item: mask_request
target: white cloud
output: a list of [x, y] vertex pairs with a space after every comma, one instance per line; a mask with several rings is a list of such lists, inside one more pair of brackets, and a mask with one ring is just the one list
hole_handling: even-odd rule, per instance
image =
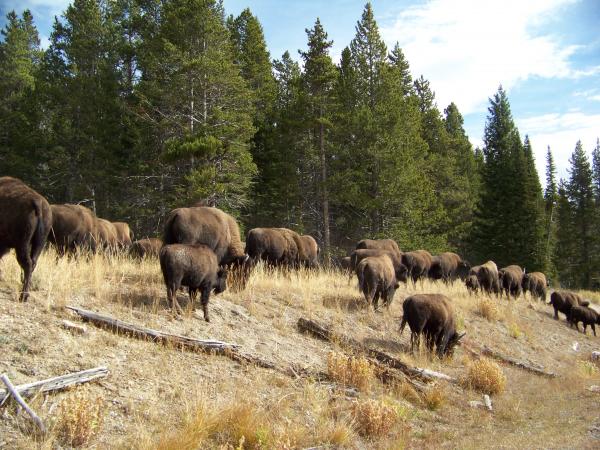
[[558, 177], [568, 178], [569, 159], [578, 140], [581, 140], [584, 149], [590, 154], [596, 145], [597, 140], [600, 136], [600, 114], [586, 114], [582, 112], [571, 112], [563, 114], [548, 114], [516, 120], [517, 125], [522, 136], [528, 134], [535, 153], [537, 169], [543, 184], [545, 177], [545, 160], [547, 147], [550, 145], [558, 171]]
[[599, 101], [600, 101], [600, 94], [598, 95], [594, 95], [589, 97], [590, 100]]
[[456, 102], [463, 114], [484, 110], [488, 99], [501, 83], [508, 90], [520, 81], [533, 77], [556, 78], [570, 78], [581, 77], [599, 72], [597, 67], [584, 71], [573, 70], [568, 59], [578, 50], [579, 46], [563, 46], [551, 35], [534, 34], [535, 28], [557, 17], [559, 10], [578, 0], [506, 0], [502, 2], [477, 0], [432, 0], [422, 5], [411, 7], [400, 14], [392, 25], [382, 27], [382, 33], [387, 43], [391, 45], [398, 40], [405, 53], [415, 76], [424, 75], [434, 86], [439, 107], [443, 108], [452, 101]]
[[36, 18], [36, 12], [42, 13], [42, 11], [46, 14], [50, 13], [51, 17], [60, 15], [68, 6], [73, 0], [3, 0], [3, 9], [7, 11], [14, 10], [19, 13], [26, 9], [30, 9], [34, 14], [34, 18]]

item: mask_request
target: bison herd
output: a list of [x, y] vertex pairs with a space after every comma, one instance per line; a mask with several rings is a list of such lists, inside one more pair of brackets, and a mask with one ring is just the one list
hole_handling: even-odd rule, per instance
[[[50, 205], [45, 198], [19, 180], [4, 176], [0, 180], [0, 258], [12, 248], [24, 273], [24, 280], [20, 300], [27, 301], [31, 275], [46, 241], [55, 247], [59, 256], [74, 256], [81, 252], [128, 252], [134, 258], [158, 257], [166, 286], [168, 302], [176, 315], [182, 311], [175, 295], [180, 288], [187, 287], [192, 303], [199, 291], [205, 320], [209, 321], [208, 304], [210, 294], [226, 290], [228, 275], [235, 289], [244, 289], [250, 273], [260, 260], [268, 267], [277, 267], [286, 271], [302, 268], [317, 268], [320, 250], [314, 238], [283, 228], [256, 228], [249, 230], [244, 244], [241, 239], [239, 226], [233, 217], [217, 208], [202, 206], [175, 209], [169, 214], [165, 223], [163, 239], [147, 238], [135, 241], [131, 230], [125, 222], [112, 222], [98, 217], [89, 209], [81, 205]], [[449, 252], [433, 255], [425, 250], [402, 252], [394, 240], [360, 240], [350, 255], [339, 260], [340, 267], [350, 276], [357, 275], [359, 287], [368, 303], [377, 311], [380, 298], [384, 306], [389, 307], [400, 284], [411, 281], [415, 285], [427, 278], [449, 284], [461, 279], [469, 292], [516, 298], [529, 292], [533, 298], [546, 301], [548, 283], [542, 272], [527, 273], [516, 264], [499, 269], [492, 260], [473, 267], [457, 254]], [[401, 333], [407, 323], [411, 330], [411, 345], [418, 345], [421, 335], [425, 335], [426, 347], [440, 356], [450, 355], [464, 334], [458, 334], [452, 300], [440, 294], [418, 294], [404, 300]], [[579, 295], [569, 292], [552, 292], [550, 301], [558, 320], [558, 312], [565, 314], [571, 325], [583, 324], [585, 333], [588, 325], [595, 331], [595, 324], [600, 324], [600, 316]]]

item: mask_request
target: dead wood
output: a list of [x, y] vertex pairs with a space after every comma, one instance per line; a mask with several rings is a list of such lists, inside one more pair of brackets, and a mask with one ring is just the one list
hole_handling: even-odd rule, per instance
[[[19, 385], [15, 387], [16, 391], [22, 396], [27, 397], [41, 391], [41, 393], [59, 390], [75, 385], [85, 383], [100, 378], [108, 376], [108, 369], [104, 366], [95, 368], [38, 381], [26, 384]], [[7, 391], [0, 389], [0, 405], [2, 405], [9, 395]]]
[[4, 383], [7, 388], [9, 394], [6, 394], [12, 396], [25, 412], [29, 415], [40, 430], [42, 434], [46, 434], [46, 429], [41, 419], [37, 415], [27, 404], [13, 385], [6, 374], [0, 375], [0, 380]]

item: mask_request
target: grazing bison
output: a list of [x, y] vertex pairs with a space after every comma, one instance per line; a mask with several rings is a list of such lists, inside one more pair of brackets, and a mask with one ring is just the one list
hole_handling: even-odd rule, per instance
[[128, 224], [124, 222], [111, 222], [116, 230], [117, 244], [121, 249], [128, 249], [132, 244], [134, 237], [134, 235]]
[[339, 259], [339, 265], [343, 273], [347, 273], [351, 277], [354, 272], [350, 256], [346, 256]]
[[62, 256], [67, 253], [73, 254], [78, 250], [84, 250], [95, 251], [96, 247], [96, 237], [97, 233], [95, 216], [93, 212], [87, 208], [81, 205], [63, 204], [65, 205], [51, 205], [52, 215], [52, 228], [48, 236], [48, 242], [54, 245], [59, 255]]
[[579, 332], [578, 323], [582, 321], [583, 327], [583, 333], [586, 334], [586, 330], [588, 325], [590, 325], [592, 329], [595, 337], [596, 335], [595, 324], [600, 324], [600, 315], [594, 310], [586, 306], [573, 306], [570, 311], [568, 318], [571, 326], [575, 326]]
[[292, 230], [278, 228], [254, 228], [249, 231], [246, 238], [246, 251], [253, 265], [262, 260], [266, 262], [269, 266], [278, 267], [295, 267], [298, 261], [298, 253], [297, 240], [294, 239]]
[[113, 223], [105, 219], [100, 218], [96, 218], [96, 228], [97, 236], [96, 243], [97, 241], [96, 247], [106, 250], [110, 252], [116, 250], [117, 246], [118, 246], [117, 231]]
[[493, 293], [498, 294], [500, 290], [497, 265], [492, 261], [488, 261], [481, 265], [475, 266], [470, 269], [469, 274], [476, 276], [478, 283], [479, 289], [486, 292], [489, 296]]
[[299, 263], [304, 266], [308, 268], [316, 268], [318, 265], [318, 260], [320, 249], [316, 241], [312, 236], [308, 235], [299, 236], [301, 244], [301, 248], [299, 248]]
[[432, 262], [432, 257], [430, 253], [425, 250], [419, 250], [408, 252], [402, 254], [402, 262], [406, 267], [408, 271], [408, 275], [416, 286], [416, 280], [422, 279], [428, 275]]
[[547, 293], [547, 281], [546, 277], [543, 273], [539, 272], [531, 272], [523, 275], [522, 284], [522, 288], [525, 295], [529, 291], [533, 298], [537, 298], [545, 302]]
[[469, 263], [463, 260], [460, 256], [455, 253], [450, 252], [446, 252], [432, 258], [432, 262], [428, 273], [428, 277], [433, 280], [441, 280], [446, 284], [454, 281], [458, 278], [465, 279], [470, 269]]
[[44, 197], [29, 187], [20, 180], [10, 177], [0, 177], [0, 258], [14, 247], [17, 260], [24, 273], [23, 284], [19, 300], [28, 301], [31, 277], [37, 263], [38, 258], [45, 244], [52, 225], [52, 211], [50, 205]]
[[192, 305], [198, 291], [201, 293], [201, 302], [205, 321], [209, 322], [208, 305], [210, 294], [213, 290], [217, 295], [226, 289], [227, 269], [219, 267], [217, 257], [210, 247], [203, 245], [172, 244], [163, 246], [160, 252], [160, 264], [167, 290], [167, 299], [176, 314], [183, 312], [176, 298], [176, 293], [181, 286], [187, 286], [189, 290], [189, 295]]
[[401, 336], [407, 322], [411, 330], [411, 348], [414, 352], [414, 347], [419, 344], [421, 334], [425, 335], [427, 347], [431, 353], [435, 343], [437, 355], [441, 358], [446, 355], [452, 355], [453, 349], [466, 333], [459, 334], [456, 329], [456, 321], [453, 308], [450, 299], [440, 294], [419, 294], [406, 298], [403, 304], [403, 316], [400, 331]]
[[[352, 270], [355, 271], [357, 267], [361, 260], [367, 257], [374, 256], [378, 256], [387, 255], [392, 261], [395, 271], [403, 272], [408, 273], [407, 268], [402, 264], [400, 256], [393, 252], [390, 252], [386, 250], [372, 249], [358, 249], [353, 251], [350, 257], [351, 262], [350, 263]], [[406, 277], [401, 281], [406, 281]]]
[[503, 268], [498, 271], [498, 276], [500, 288], [500, 293], [504, 292], [509, 299], [511, 294], [516, 299], [522, 292], [522, 282], [524, 273], [522, 268], [517, 265], [510, 265]]
[[476, 275], [469, 275], [465, 280], [465, 284], [468, 291], [470, 295], [475, 294], [478, 292], [479, 288], [479, 283]]
[[129, 250], [130, 256], [141, 259], [148, 258], [158, 258], [160, 250], [162, 246], [162, 240], [155, 238], [145, 238], [140, 240], [133, 242]]
[[400, 256], [402, 253], [396, 242], [392, 239], [380, 239], [376, 240], [372, 239], [363, 239], [356, 244], [356, 249], [371, 249], [386, 250], [394, 253]]
[[551, 298], [549, 304], [553, 305], [554, 311], [554, 316], [555, 320], [559, 320], [558, 311], [564, 314], [568, 320], [572, 307], [577, 306], [589, 306], [589, 302], [582, 299], [582, 297], [575, 293], [567, 291], [556, 291], [551, 294]]
[[396, 290], [399, 286], [398, 281], [406, 280], [406, 272], [396, 271], [391, 258], [387, 255], [382, 255], [378, 256], [370, 256], [361, 260], [356, 268], [360, 288], [364, 295], [367, 302], [373, 305], [374, 309], [377, 310], [379, 298], [381, 297], [386, 307], [390, 305]]

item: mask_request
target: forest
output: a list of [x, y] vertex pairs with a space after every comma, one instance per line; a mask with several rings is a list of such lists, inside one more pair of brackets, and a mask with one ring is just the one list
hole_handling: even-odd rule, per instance
[[53, 203], [82, 203], [104, 218], [129, 222], [138, 237], [161, 235], [166, 215], [172, 208], [199, 204], [216, 206], [236, 216], [245, 231], [258, 226], [279, 226], [315, 236], [321, 247], [324, 263], [346, 253], [360, 238], [394, 238], [402, 250], [456, 251], [475, 264], [491, 259], [503, 266], [514, 263], [549, 274], [553, 284], [574, 288], [599, 288], [600, 277], [600, 141], [593, 150], [574, 142], [568, 178], [557, 180], [552, 153], [548, 147], [544, 190], [536, 170], [532, 145], [526, 134], [523, 139], [513, 120], [506, 91], [500, 86], [490, 98], [482, 148], [473, 148], [465, 132], [460, 111], [454, 103], [437, 106], [434, 88], [424, 76], [415, 77], [399, 44], [388, 48], [380, 35], [371, 4], [367, 2], [355, 28], [355, 36], [344, 49], [337, 64], [331, 57], [332, 42], [318, 18], [306, 30], [306, 48], [270, 56], [259, 19], [247, 8], [237, 16], [227, 15], [221, 0], [75, 0], [54, 23], [48, 47], [43, 49], [31, 12], [9, 12], [0, 43], [0, 174], [21, 178]]

